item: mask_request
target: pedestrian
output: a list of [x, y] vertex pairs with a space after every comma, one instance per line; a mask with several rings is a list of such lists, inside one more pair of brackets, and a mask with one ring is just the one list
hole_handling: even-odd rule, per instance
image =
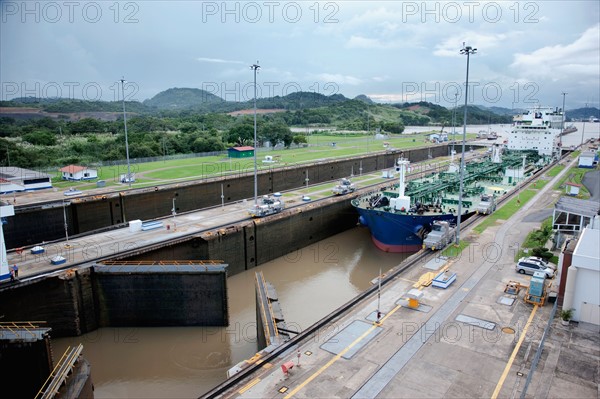
[[14, 271], [11, 267], [10, 272], [10, 276], [11, 282], [15, 280]]
[[17, 280], [18, 278], [18, 266], [15, 264], [14, 264], [12, 269], [14, 274], [14, 276]]

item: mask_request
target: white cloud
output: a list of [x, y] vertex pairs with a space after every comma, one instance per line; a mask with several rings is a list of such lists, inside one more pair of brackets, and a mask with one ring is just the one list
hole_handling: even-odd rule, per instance
[[367, 96], [375, 102], [384, 103], [398, 103], [407, 101], [407, 97], [402, 94], [394, 93], [379, 93], [375, 94], [367, 94]]
[[354, 85], [358, 85], [362, 83], [362, 79], [352, 76], [348, 75], [336, 74], [325, 73], [315, 74], [316, 79], [320, 81], [327, 82], [331, 82], [335, 83], [339, 85], [343, 84]]
[[600, 23], [584, 31], [580, 37], [570, 44], [562, 45], [561, 44], [542, 47], [528, 54], [522, 53], [515, 53], [513, 63], [509, 66], [524, 76], [537, 79], [544, 78], [557, 80], [564, 77], [573, 78], [586, 78], [595, 77], [598, 83], [598, 72], [600, 68], [599, 58], [600, 50]]
[[211, 58], [199, 57], [195, 59], [200, 62], [213, 63], [237, 64], [247, 64], [241, 61], [232, 60], [228, 60], [216, 58]]
[[458, 35], [454, 35], [448, 38], [441, 43], [435, 46], [435, 51], [432, 53], [436, 56], [445, 57], [460, 57], [460, 50], [464, 44], [483, 51], [488, 51], [497, 47], [509, 40], [514, 40], [516, 37], [521, 35], [521, 32], [517, 31], [505, 33], [491, 34], [483, 34], [472, 31], [467, 31]]

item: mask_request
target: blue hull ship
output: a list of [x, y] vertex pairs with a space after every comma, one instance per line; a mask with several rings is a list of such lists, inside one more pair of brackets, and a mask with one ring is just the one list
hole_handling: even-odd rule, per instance
[[[370, 228], [372, 240], [377, 247], [383, 251], [400, 253], [415, 252], [421, 249], [423, 240], [430, 231], [434, 221], [447, 221], [451, 224], [456, 224], [459, 213], [459, 193], [460, 177], [457, 167], [452, 160], [447, 171], [430, 174], [424, 177], [406, 182], [406, 173], [408, 161], [400, 159], [396, 169], [400, 174], [399, 183], [388, 191], [376, 192], [361, 196], [353, 200], [352, 204], [359, 214], [359, 223]], [[490, 197], [495, 209], [495, 199], [514, 189], [517, 184], [541, 166], [526, 162], [527, 155], [523, 153], [513, 154], [501, 159], [501, 148], [495, 145], [490, 159], [470, 163], [465, 166], [462, 201], [460, 208], [461, 222], [477, 212], [490, 213]], [[530, 161], [535, 161], [540, 158], [535, 154], [529, 154]]]
[[376, 247], [383, 251], [397, 253], [418, 252], [421, 248], [424, 237], [429, 232], [434, 221], [448, 221], [452, 224], [456, 223], [457, 217], [452, 214], [424, 215], [407, 215], [360, 208], [356, 208], [359, 214], [359, 224], [366, 226], [370, 229], [372, 240]]

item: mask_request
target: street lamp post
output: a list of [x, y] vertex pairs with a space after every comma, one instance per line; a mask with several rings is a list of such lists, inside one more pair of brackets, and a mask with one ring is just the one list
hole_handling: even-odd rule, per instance
[[254, 204], [255, 208], [258, 206], [257, 201], [258, 194], [257, 179], [257, 112], [256, 99], [257, 95], [256, 82], [256, 75], [257, 71], [260, 67], [257, 60], [257, 64], [250, 65], [250, 67], [254, 72]]
[[173, 226], [173, 231], [176, 231], [176, 205], [175, 203], [176, 199], [175, 196], [172, 200], [172, 208]]
[[477, 49], [470, 46], [465, 46], [460, 50], [460, 54], [467, 55], [466, 77], [465, 90], [465, 103], [464, 107], [463, 130], [462, 147], [461, 151], [460, 174], [459, 197], [457, 222], [456, 245], [460, 245], [460, 229], [462, 213], [462, 203], [464, 179], [465, 159], [465, 149], [466, 133], [467, 115], [468, 93], [469, 62], [470, 55], [476, 53]]
[[[580, 149], [583, 151], [584, 140], [585, 124], [586, 121], [584, 116], [583, 120], [582, 133], [581, 144]], [[585, 109], [587, 109], [588, 105], [586, 102]]]
[[456, 129], [455, 131], [456, 120], [457, 102], [458, 92], [456, 92], [455, 95], [455, 99], [453, 112], [452, 117], [453, 136], [452, 141], [453, 139], [452, 146], [452, 152], [451, 157], [452, 155], [452, 160], [454, 159], [455, 145], [455, 139]]
[[69, 242], [68, 229], [68, 225], [66, 211], [65, 201], [64, 198], [62, 202], [63, 208], [64, 226], [65, 230], [66, 242], [64, 246], [65, 248], [69, 248], [70, 246]]
[[559, 158], [561, 157], [562, 153], [562, 136], [564, 133], [564, 127], [566, 114], [565, 109], [565, 98], [568, 93], [564, 92], [562, 92], [563, 99], [562, 110], [561, 132], [561, 133], [559, 137], [559, 147], [558, 154]]
[[130, 166], [129, 153], [128, 142], [127, 121], [125, 107], [124, 84], [125, 81], [123, 76], [123, 78], [119, 81], [121, 81], [122, 91], [122, 102], [124, 122], [125, 140], [126, 151], [127, 171], [127, 180], [129, 184], [130, 189], [131, 187], [131, 175]]

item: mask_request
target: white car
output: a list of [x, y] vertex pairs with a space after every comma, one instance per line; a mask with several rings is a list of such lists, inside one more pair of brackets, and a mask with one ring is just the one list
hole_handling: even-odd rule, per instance
[[533, 256], [528, 256], [530, 257], [524, 257], [519, 259], [519, 262], [524, 261], [536, 263], [544, 267], [550, 268], [554, 270], [556, 270], [556, 266], [552, 264], [551, 264], [542, 258]]
[[545, 273], [546, 277], [550, 279], [554, 277], [554, 272], [555, 272], [552, 268], [546, 267], [536, 262], [521, 258], [515, 267], [516, 271], [522, 274], [530, 274], [532, 275], [536, 272], [541, 272]]

